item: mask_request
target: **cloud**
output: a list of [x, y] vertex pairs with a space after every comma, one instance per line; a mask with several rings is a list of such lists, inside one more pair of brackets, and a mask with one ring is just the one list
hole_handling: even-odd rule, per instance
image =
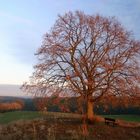
[[44, 33], [50, 29], [54, 24], [58, 14], [63, 15], [65, 12], [79, 10], [83, 11], [88, 14], [99, 14], [105, 16], [115, 16], [122, 24], [127, 30], [131, 30], [134, 32], [134, 36], [138, 39], [140, 39], [140, 0], [85, 0], [87, 1], [81, 0], [41, 0], [37, 1], [31, 0], [32, 1], [26, 0], [23, 1], [15, 0], [13, 1], [9, 1], [8, 5], [4, 0], [0, 6], [0, 46], [0, 74], [1, 80], [0, 78], [0, 83], [21, 83], [29, 74], [29, 72], [32, 73], [32, 65], [35, 64], [36, 59], [34, 55], [36, 51], [40, 46], [43, 39], [42, 37]]
[[32, 68], [32, 66], [28, 66], [28, 65], [15, 62], [14, 58], [11, 56], [5, 54], [1, 54], [0, 52], [0, 77], [1, 77], [0, 79], [0, 83], [7, 84], [9, 83], [14, 84], [22, 84], [24, 80], [25, 82], [31, 74]]
[[20, 23], [28, 25], [33, 26], [33, 22], [31, 20], [17, 16], [13, 15], [12, 14], [0, 11], [0, 17], [2, 17], [8, 19], [8, 20], [13, 22], [13, 21], [17, 23]]
[[0, 12], [0, 17], [1, 21], [0, 28], [0, 45], [1, 53], [6, 54], [7, 54], [17, 61], [19, 64], [19, 62], [24, 64], [33, 65], [33, 64], [35, 60], [34, 54], [36, 50], [40, 45], [39, 43], [41, 43], [42, 30], [38, 28], [38, 26], [34, 24], [35, 23], [30, 20], [17, 16], [8, 13], [2, 12]]
[[129, 30], [133, 31], [134, 35], [135, 38], [140, 39], [140, 33], [139, 35], [140, 29], [140, 9], [139, 11], [140, 7], [140, 1], [138, 0], [106, 0], [106, 5], [103, 11], [105, 11], [105, 14], [109, 16], [115, 16], [123, 25], [127, 30]]

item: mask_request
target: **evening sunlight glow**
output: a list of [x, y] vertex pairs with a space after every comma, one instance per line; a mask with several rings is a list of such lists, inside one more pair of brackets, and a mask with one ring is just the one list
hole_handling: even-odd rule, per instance
[[0, 140], [140, 140], [140, 0], [0, 0]]

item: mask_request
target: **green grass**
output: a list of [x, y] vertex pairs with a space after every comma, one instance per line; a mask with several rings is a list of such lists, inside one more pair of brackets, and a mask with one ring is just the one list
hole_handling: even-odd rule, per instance
[[0, 124], [6, 124], [14, 121], [21, 120], [30, 120], [38, 118], [78, 118], [82, 115], [71, 113], [67, 113], [53, 112], [49, 112], [43, 113], [35, 111], [16, 111], [12, 112], [0, 113]]
[[16, 111], [12, 112], [0, 113], [0, 124], [6, 124], [13, 121], [22, 120], [29, 120], [42, 117], [42, 114], [38, 113], [40, 112], [28, 111]]
[[[68, 113], [52, 112], [46, 112], [45, 114], [39, 113], [41, 112], [31, 111], [13, 111], [15, 112], [0, 113], [0, 124], [6, 124], [14, 121], [21, 120], [30, 120], [38, 118], [45, 118], [43, 117], [50, 118], [81, 118], [81, 115], [72, 113]], [[120, 119], [128, 121], [140, 122], [140, 116], [138, 115], [102, 115], [103, 117], [107, 117], [111, 118]]]
[[140, 122], [140, 115], [102, 115], [103, 117], [107, 117], [111, 118], [124, 120], [127, 121]]

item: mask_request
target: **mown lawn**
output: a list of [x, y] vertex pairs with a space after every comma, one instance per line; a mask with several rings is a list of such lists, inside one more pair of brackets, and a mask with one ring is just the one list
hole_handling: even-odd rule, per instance
[[14, 111], [12, 112], [0, 113], [0, 124], [7, 124], [7, 123], [19, 120], [30, 120], [38, 118], [77, 118], [81, 117], [81, 115], [72, 113], [68, 113], [52, 112], [48, 112], [44, 113], [35, 111]]
[[136, 122], [140, 122], [140, 115], [102, 115], [103, 117], [107, 117], [117, 119], [121, 119], [122, 120]]
[[29, 120], [42, 117], [42, 114], [38, 112], [32, 111], [14, 111], [12, 112], [0, 113], [0, 124], [6, 124], [13, 121], [22, 120]]
[[[81, 118], [81, 115], [72, 113], [68, 113], [52, 112], [47, 112], [42, 114], [42, 113], [35, 111], [16, 111], [12, 112], [0, 113], [0, 124], [7, 124], [7, 123], [19, 120], [31, 120], [37, 118]], [[140, 122], [140, 116], [138, 115], [102, 115], [103, 117], [107, 117], [111, 118], [120, 119], [128, 121]]]

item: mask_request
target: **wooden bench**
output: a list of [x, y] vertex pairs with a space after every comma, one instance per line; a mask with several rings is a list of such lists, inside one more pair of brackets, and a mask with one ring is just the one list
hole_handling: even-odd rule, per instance
[[104, 118], [105, 122], [105, 124], [114, 126], [117, 125], [116, 120], [112, 118]]

